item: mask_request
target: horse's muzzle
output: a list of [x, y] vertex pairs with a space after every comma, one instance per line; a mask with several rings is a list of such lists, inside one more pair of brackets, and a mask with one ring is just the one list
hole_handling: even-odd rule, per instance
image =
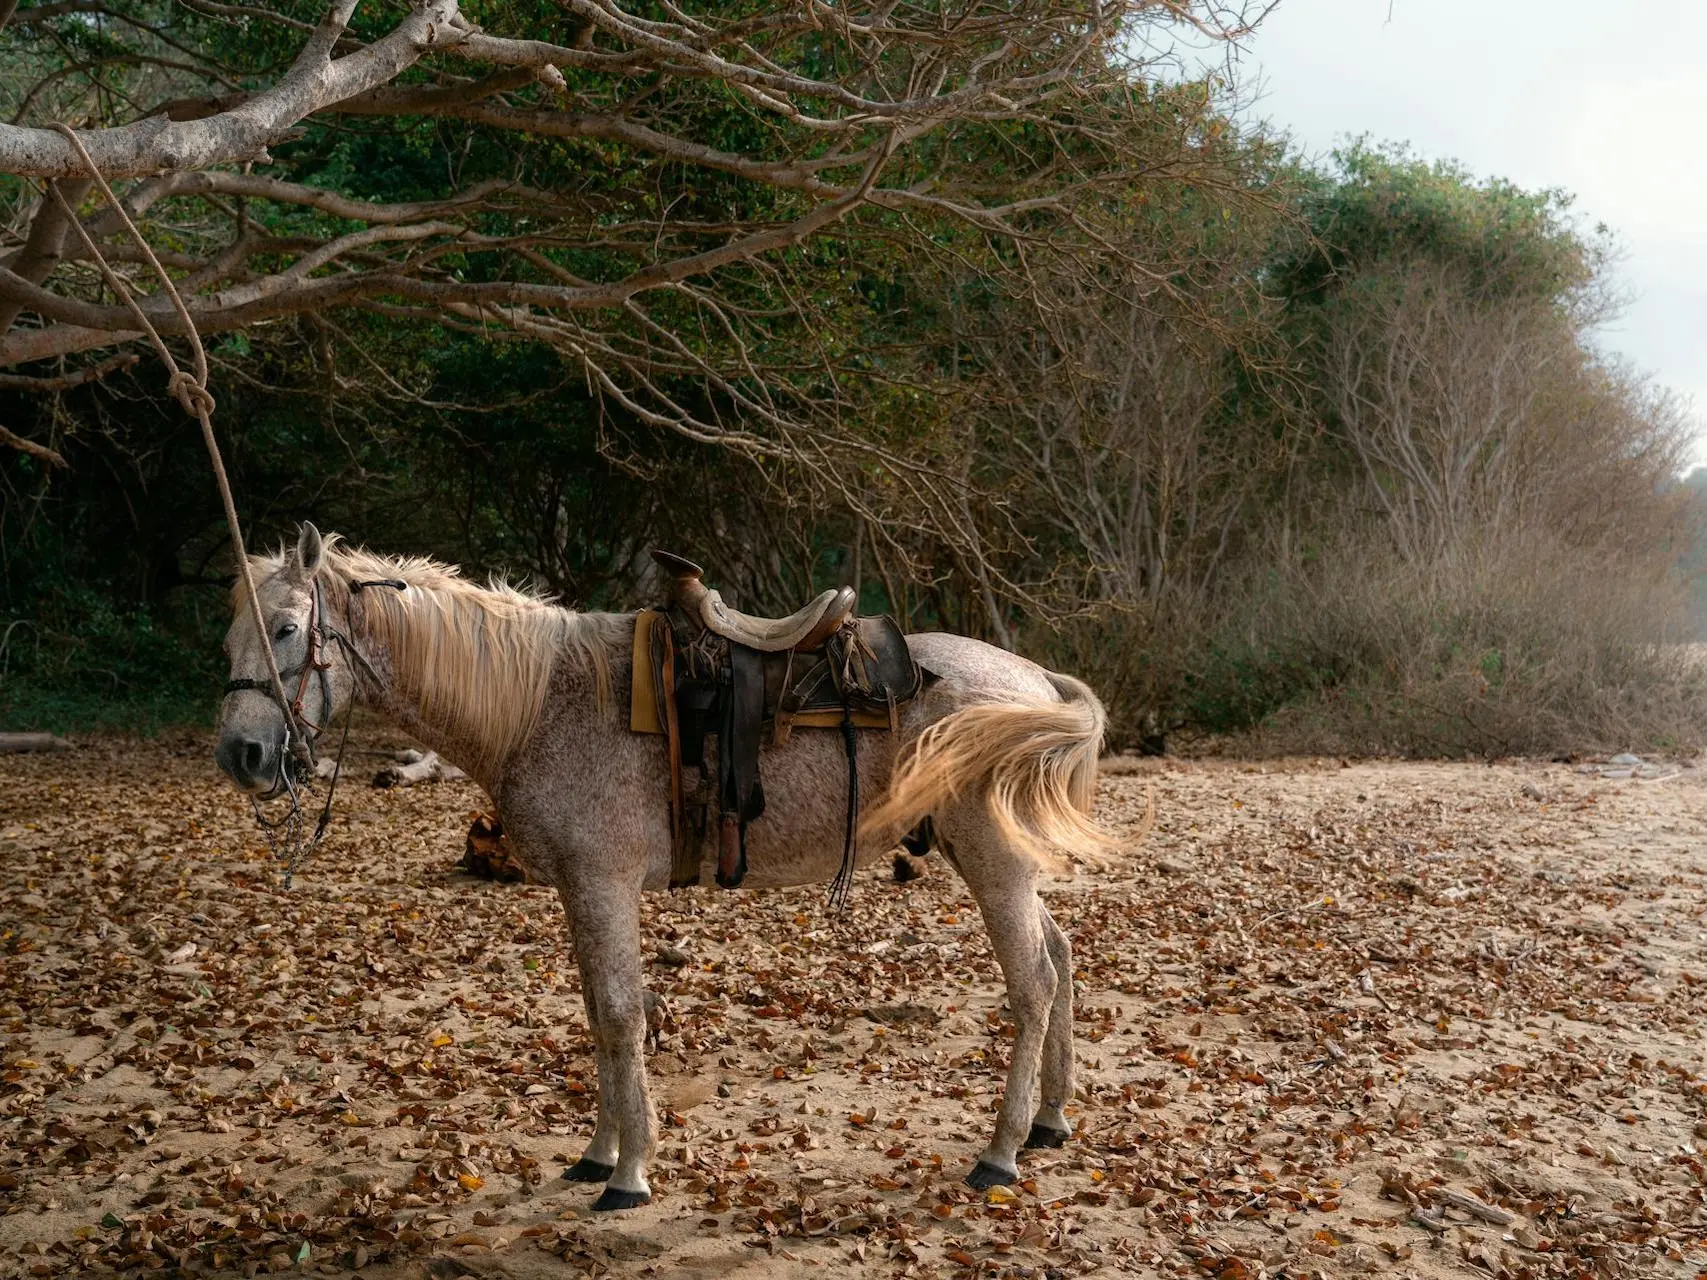
[[227, 734], [222, 736], [215, 752], [216, 764], [241, 788], [250, 792], [265, 792], [274, 789], [279, 782], [281, 744], [268, 742], [238, 734]]

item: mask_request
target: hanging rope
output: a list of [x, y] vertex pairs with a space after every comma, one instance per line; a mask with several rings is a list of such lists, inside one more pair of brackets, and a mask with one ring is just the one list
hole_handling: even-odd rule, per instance
[[193, 351], [195, 373], [182, 370], [124, 282], [117, 276], [82, 222], [53, 181], [47, 183], [48, 190], [66, 216], [114, 294], [130, 312], [169, 372], [168, 389], [188, 414], [198, 419], [224, 508], [224, 512], [251, 615], [261, 641], [270, 689], [286, 719], [288, 748], [305, 769], [313, 770], [313, 756], [309, 737], [291, 709], [278, 668], [248, 560], [230, 484], [211, 422], [215, 401], [207, 387], [209, 365], [199, 333], [176, 286], [73, 130], [60, 122], [52, 126], [65, 137], [82, 160], [86, 170], [150, 265], [175, 309]]

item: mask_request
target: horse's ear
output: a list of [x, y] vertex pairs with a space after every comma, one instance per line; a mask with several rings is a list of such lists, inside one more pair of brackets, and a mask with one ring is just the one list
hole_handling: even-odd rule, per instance
[[304, 581], [311, 581], [321, 569], [324, 559], [324, 548], [322, 536], [312, 522], [304, 521], [301, 526], [295, 557], [295, 573]]

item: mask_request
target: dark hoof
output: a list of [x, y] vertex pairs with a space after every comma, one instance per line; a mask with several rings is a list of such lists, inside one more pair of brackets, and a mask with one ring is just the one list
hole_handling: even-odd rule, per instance
[[1024, 1143], [1026, 1149], [1051, 1148], [1059, 1148], [1065, 1145], [1071, 1137], [1071, 1132], [1039, 1124], [1033, 1124]]
[[603, 1212], [636, 1208], [648, 1204], [651, 1198], [650, 1193], [646, 1191], [628, 1191], [607, 1187], [591, 1207], [593, 1212]]
[[1017, 1173], [1004, 1170], [987, 1162], [980, 1160], [965, 1180], [966, 1184], [975, 1189], [982, 1190], [997, 1186], [1011, 1185], [1019, 1179]]
[[583, 1157], [564, 1170], [561, 1176], [564, 1181], [580, 1183], [604, 1183], [614, 1174], [614, 1166], [587, 1159]]

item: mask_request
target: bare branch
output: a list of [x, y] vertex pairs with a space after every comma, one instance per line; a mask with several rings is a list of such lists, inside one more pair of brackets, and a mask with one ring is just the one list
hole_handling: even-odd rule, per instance
[[133, 367], [141, 358], [133, 353], [121, 353], [92, 366], [61, 375], [39, 377], [0, 373], [0, 391], [16, 391], [45, 394], [65, 391], [98, 380], [115, 371]]
[[0, 424], [0, 443], [21, 452], [46, 462], [59, 469], [68, 469], [68, 464], [64, 457], [56, 451], [20, 436]]
[[[23, 246], [0, 261], [0, 266], [4, 266], [31, 283], [40, 283], [50, 275], [62, 259], [69, 226], [59, 202], [44, 197], [38, 204], [28, 237]], [[62, 192], [67, 202], [74, 207], [86, 197], [93, 184], [86, 178], [63, 183]], [[10, 328], [19, 314], [18, 307], [0, 301], [0, 335]]]

